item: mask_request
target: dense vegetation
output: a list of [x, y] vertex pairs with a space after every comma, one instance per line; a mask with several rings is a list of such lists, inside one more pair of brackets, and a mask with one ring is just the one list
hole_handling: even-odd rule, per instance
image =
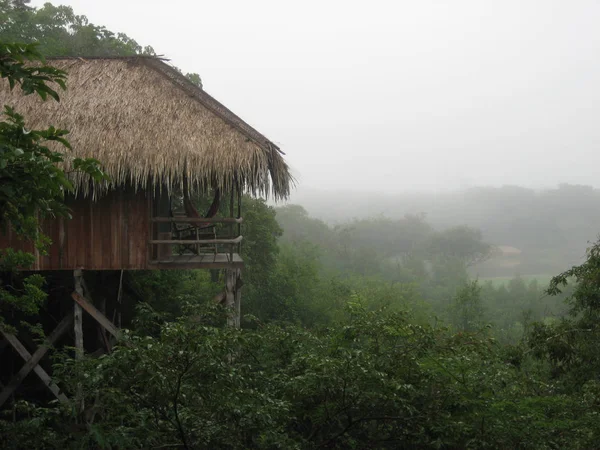
[[[457, 223], [445, 227], [421, 215], [363, 217], [333, 226], [311, 217], [301, 206], [270, 207], [264, 200], [244, 197], [244, 320], [241, 330], [224, 327], [224, 311], [211, 300], [222, 284], [218, 274], [199, 271], [153, 271], [123, 274], [124, 338], [109, 352], [76, 360], [69, 346], [56, 347], [51, 361], [43, 361], [69, 397], [84, 396], [84, 412], [49, 401], [38, 389], [24, 389], [0, 414], [0, 446], [4, 448], [286, 448], [596, 449], [599, 436], [600, 395], [598, 346], [600, 342], [600, 243], [589, 248], [585, 262], [553, 278], [549, 287], [517, 277], [501, 286], [471, 278], [471, 268], [490, 257], [494, 251], [478, 228]], [[64, 7], [29, 8], [24, 1], [0, 1], [0, 40], [36, 40], [40, 45], [0, 45], [0, 73], [25, 94], [57, 97], [65, 75], [46, 66], [38, 48], [56, 55], [57, 47], [71, 53], [126, 54], [144, 51], [129, 39], [95, 26]], [[8, 109], [0, 126], [0, 218], [22, 232], [25, 238], [39, 238], [36, 211], [43, 207], [48, 214], [66, 214], [62, 200], [70, 182], [58, 165], [69, 148], [64, 130], [25, 131], [26, 119]], [[59, 275], [26, 277], [12, 269], [30, 261], [28, 255], [7, 251], [0, 255], [0, 304], [5, 330], [47, 332], [44, 310], [60, 302], [63, 291], [71, 288]], [[110, 297], [121, 280], [112, 273], [91, 273], [86, 279], [95, 297]], [[103, 176], [95, 161], [78, 161], [75, 168], [96, 177]], [[66, 145], [62, 152], [50, 152], [44, 142], [55, 139]], [[12, 375], [2, 364], [2, 383]], [[37, 61], [36, 70], [23, 63]]]

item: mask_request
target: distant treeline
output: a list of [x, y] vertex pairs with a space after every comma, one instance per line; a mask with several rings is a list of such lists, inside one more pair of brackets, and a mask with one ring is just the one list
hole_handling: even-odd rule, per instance
[[298, 283], [303, 294], [310, 290], [309, 300], [291, 295], [293, 305], [306, 306], [314, 302], [332, 305], [336, 301], [323, 302], [331, 293], [326, 287], [320, 294], [315, 291], [315, 286], [327, 284], [326, 280], [331, 279], [368, 299], [372, 307], [387, 306], [411, 309], [418, 316], [430, 321], [434, 318], [453, 325], [459, 329], [472, 330], [491, 323], [496, 337], [513, 342], [521, 338], [529, 322], [537, 320], [551, 320], [564, 314], [563, 297], [550, 298], [544, 293], [549, 277], [542, 277], [538, 280], [518, 277], [501, 280], [477, 280], [472, 273], [483, 268], [491, 271], [498, 268], [499, 263], [506, 262], [506, 257], [498, 256], [497, 249], [483, 241], [481, 231], [463, 224], [437, 231], [423, 215], [409, 215], [393, 219], [380, 216], [369, 218], [354, 219], [338, 225], [330, 225], [309, 215], [303, 206], [289, 205], [277, 209], [276, 218], [282, 229], [282, 235], [279, 240], [281, 255], [288, 255], [278, 262], [293, 261], [294, 274], [307, 273], [305, 267], [312, 267], [313, 277]]
[[305, 190], [298, 191], [291, 201], [304, 206], [311, 215], [331, 224], [339, 224], [351, 219], [382, 216], [393, 219], [403, 218], [406, 214], [423, 216], [433, 228], [442, 229], [464, 224], [481, 231], [483, 240], [495, 246], [512, 247], [520, 252], [518, 256], [513, 255], [513, 263], [492, 266], [488, 264], [483, 266], [480, 274], [484, 276], [499, 276], [552, 274], [582, 262], [585, 256], [584, 249], [597, 238], [600, 219], [600, 190], [589, 186], [562, 184], [557, 188], [538, 191], [517, 186], [491, 187], [480, 187], [445, 193], [415, 193], [393, 194], [351, 193], [336, 192], [329, 193]]

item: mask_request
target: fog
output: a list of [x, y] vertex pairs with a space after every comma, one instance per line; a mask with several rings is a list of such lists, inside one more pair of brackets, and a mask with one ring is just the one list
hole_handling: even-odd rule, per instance
[[[597, 185], [600, 102], [600, 59], [600, 3], [593, 1], [434, 1], [392, 2], [320, 1], [286, 2], [271, 0], [240, 1], [61, 0], [94, 23], [128, 34], [143, 45], [150, 45], [184, 71], [200, 73], [206, 90], [275, 142], [285, 151], [301, 188], [393, 192], [443, 190], [469, 186], [510, 184], [531, 187], [550, 187], [562, 182]], [[44, 0], [36, 0], [30, 5], [41, 6]]]

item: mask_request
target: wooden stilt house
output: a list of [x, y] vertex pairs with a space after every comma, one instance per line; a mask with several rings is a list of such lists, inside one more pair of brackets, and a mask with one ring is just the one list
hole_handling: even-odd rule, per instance
[[[78, 194], [67, 202], [74, 219], [47, 220], [43, 228], [53, 243], [47, 256], [38, 255], [34, 270], [95, 270], [173, 268], [239, 268], [244, 264], [236, 250], [242, 239], [237, 233], [241, 220], [239, 198], [242, 192], [281, 198], [288, 196], [291, 176], [279, 148], [168, 64], [156, 58], [143, 57], [74, 59], [54, 59], [51, 64], [68, 72], [68, 91], [61, 93], [61, 102], [43, 102], [38, 98], [0, 89], [0, 102], [12, 105], [27, 118], [30, 125], [37, 128], [53, 125], [71, 131], [68, 137], [73, 147], [70, 157], [92, 157], [100, 160], [111, 181], [93, 186], [85, 179], [74, 179]], [[230, 205], [229, 217], [190, 217], [173, 210], [174, 196], [184, 190], [196, 193], [218, 192]], [[34, 251], [10, 234], [0, 237], [0, 247], [21, 248]], [[198, 229], [197, 238], [191, 239], [192, 233], [182, 233], [185, 224]], [[211, 234], [213, 224], [227, 224], [216, 228], [225, 232], [225, 236]], [[190, 251], [181, 252], [182, 245]]]
[[[73, 219], [45, 219], [41, 227], [53, 242], [47, 255], [36, 253], [32, 245], [19, 240], [11, 231], [0, 235], [0, 248], [12, 247], [37, 254], [33, 270], [46, 271], [70, 270], [75, 274], [74, 312], [63, 319], [50, 336], [50, 342], [62, 334], [74, 320], [75, 347], [83, 351], [82, 310], [87, 311], [106, 332], [116, 336], [119, 330], [93, 303], [86, 289], [81, 270], [192, 269], [226, 269], [225, 303], [234, 311], [228, 324], [239, 327], [241, 257], [242, 193], [284, 198], [288, 195], [292, 178], [279, 148], [232, 112], [164, 61], [149, 57], [124, 57], [120, 58], [65, 58], [50, 60], [51, 65], [68, 72], [67, 91], [61, 93], [61, 102], [41, 101], [37, 96], [24, 96], [0, 84], [0, 104], [9, 104], [27, 118], [28, 125], [37, 129], [53, 126], [69, 130], [68, 138], [73, 148], [66, 157], [93, 157], [101, 162], [110, 180], [101, 184], [91, 184], [87, 178], [75, 178], [76, 195], [66, 199]], [[26, 360], [26, 364], [0, 394], [0, 407], [29, 371], [34, 370], [59, 400], [67, 401], [38, 363], [48, 348], [42, 346], [31, 356], [15, 336], [1, 330], [5, 340]], [[191, 212], [189, 200], [194, 194], [210, 195], [215, 197], [208, 214]], [[217, 213], [219, 204], [226, 204], [226, 212]]]

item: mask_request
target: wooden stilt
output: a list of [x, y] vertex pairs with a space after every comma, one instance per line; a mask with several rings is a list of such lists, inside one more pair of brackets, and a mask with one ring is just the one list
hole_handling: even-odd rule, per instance
[[[120, 273], [119, 288], [117, 298], [117, 303], [116, 308], [117, 306], [118, 310], [116, 325], [119, 330], [122, 326], [121, 318], [122, 304], [123, 279], [124, 271], [123, 268]], [[114, 321], [113, 319], [113, 323], [115, 323]]]
[[235, 318], [235, 292], [236, 274], [236, 270], [231, 269], [227, 269], [225, 279], [226, 283], [225, 290], [225, 306], [227, 310], [227, 325], [230, 327], [236, 327]]
[[[82, 325], [83, 319], [83, 311], [80, 305], [76, 301], [74, 304], [74, 323], [75, 345], [75, 358], [80, 359], [84, 357], [83, 336], [83, 329]], [[80, 415], [85, 410], [85, 406], [82, 385], [78, 383], [76, 391], [76, 410]], [[78, 294], [83, 295], [83, 285], [82, 280], [83, 276], [81, 268], [74, 271], [75, 290]]]
[[112, 335], [116, 338], [120, 337], [119, 336], [119, 331], [111, 321], [94, 306], [90, 300], [81, 295], [77, 292], [73, 292], [72, 295], [73, 300], [75, 300], [76, 304], [86, 311], [91, 316], [103, 327]]
[[[75, 338], [76, 358], [79, 359], [83, 357], [84, 350], [83, 345], [83, 330], [82, 326], [83, 316], [83, 311], [81, 307], [78, 303], [74, 303], [74, 328]], [[79, 295], [83, 295], [82, 270], [77, 268], [74, 272], [75, 290]]]
[[[55, 329], [48, 337], [47, 342], [39, 347], [30, 358], [26, 359], [26, 362], [16, 375], [13, 376], [0, 394], [0, 407], [4, 404], [19, 386], [28, 374], [37, 367], [39, 362], [48, 351], [51, 345], [55, 343], [61, 335], [65, 333], [73, 320], [73, 314], [68, 314], [58, 325]], [[18, 345], [17, 351], [24, 357], [25, 353], [19, 350], [25, 349], [22, 345]], [[57, 398], [62, 401], [66, 399], [65, 395], [58, 393]], [[11, 335], [10, 339], [17, 342], [15, 337]], [[45, 382], [50, 377], [42, 376]]]
[[236, 271], [235, 295], [234, 306], [234, 320], [236, 328], [240, 328], [241, 324], [241, 289], [242, 285], [241, 274], [241, 269], [237, 269]]
[[214, 298], [215, 300], [220, 302], [224, 296], [224, 304], [227, 309], [227, 325], [231, 327], [239, 328], [241, 320], [241, 288], [242, 284], [241, 277], [241, 269], [227, 269], [225, 278], [226, 284], [224, 293]]

